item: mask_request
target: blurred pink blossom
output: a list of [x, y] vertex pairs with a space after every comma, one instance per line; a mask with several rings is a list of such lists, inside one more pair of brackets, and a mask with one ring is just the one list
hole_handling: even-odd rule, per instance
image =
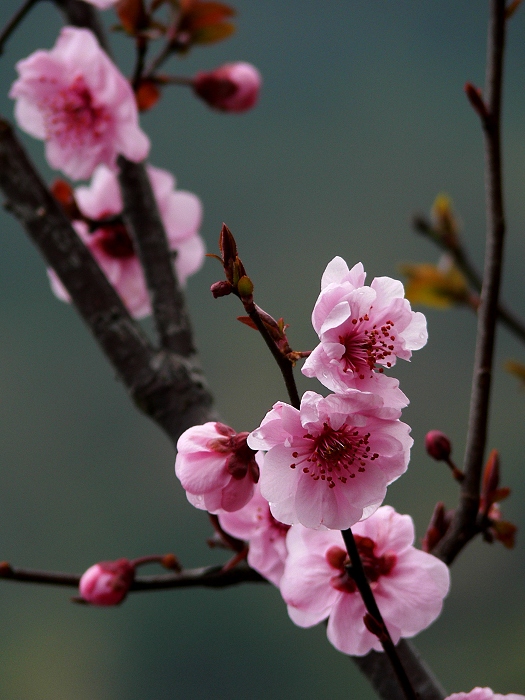
[[[75, 221], [74, 227], [134, 317], [141, 318], [151, 313], [150, 301], [141, 265], [126, 227], [120, 222], [107, 223], [91, 232], [87, 222]], [[170, 249], [177, 253], [174, 264], [180, 284], [184, 285], [187, 278], [202, 266], [205, 253], [204, 244], [198, 232], [202, 216], [201, 201], [193, 193], [175, 190], [175, 179], [169, 172], [149, 165], [147, 171], [166, 231]], [[82, 214], [89, 219], [95, 221], [107, 219], [121, 214], [123, 207], [122, 197], [116, 175], [103, 165], [96, 168], [90, 185], [76, 188], [75, 199]], [[48, 270], [53, 291], [61, 300], [70, 301], [69, 295], [53, 270]]]
[[257, 103], [262, 79], [260, 73], [253, 65], [243, 62], [237, 62], [224, 65], [210, 72], [199, 72], [193, 80], [193, 87], [197, 95], [203, 99], [210, 106], [221, 111], [232, 112], [243, 112], [252, 108]]
[[83, 0], [86, 2], [93, 5], [99, 9], [104, 10], [109, 8], [112, 6], [116, 5], [119, 0]]
[[307, 377], [315, 377], [332, 391], [343, 392], [349, 387], [380, 394], [393, 405], [400, 408], [408, 404], [408, 400], [398, 388], [397, 380], [382, 375], [384, 367], [393, 367], [398, 357], [409, 361], [412, 351], [423, 347], [427, 341], [426, 318], [421, 312], [411, 312], [410, 303], [404, 297], [403, 283], [388, 277], [374, 278], [370, 286], [364, 286], [365, 274], [362, 263], [358, 263], [350, 270], [342, 258], [336, 257], [328, 265], [322, 277], [321, 290], [312, 314], [312, 323], [321, 341], [304, 363], [302, 371]]
[[139, 126], [137, 108], [133, 92], [128, 82], [100, 47], [94, 35], [87, 29], [64, 27], [53, 49], [36, 51], [26, 59], [18, 62], [16, 66], [20, 76], [13, 84], [9, 95], [16, 100], [15, 117], [20, 127], [31, 135], [46, 142], [46, 157], [51, 166], [61, 170], [73, 179], [87, 179], [101, 162], [114, 169], [117, 155], [121, 154], [135, 163], [145, 159], [149, 151], [149, 140]]
[[81, 597], [90, 604], [100, 606], [110, 606], [120, 604], [126, 596], [134, 579], [135, 569], [132, 563], [126, 559], [120, 559], [115, 561], [100, 562], [90, 567], [81, 577], [79, 587]]
[[278, 586], [284, 569], [284, 563], [287, 555], [286, 544], [286, 535], [290, 527], [276, 520], [270, 512], [268, 501], [262, 497], [259, 486], [257, 483], [253, 497], [243, 508], [233, 513], [223, 513], [218, 516], [222, 528], [229, 534], [239, 539], [249, 541], [249, 550], [247, 559], [250, 566], [276, 586]]
[[178, 440], [175, 472], [187, 494], [188, 500], [196, 507], [212, 513], [229, 512], [239, 510], [249, 502], [253, 495], [255, 486], [259, 479], [259, 465], [257, 464], [255, 451], [249, 448], [246, 441], [248, 432], [237, 433], [230, 427], [218, 422], [209, 422], [202, 425], [194, 426], [185, 431]]
[[[411, 637], [431, 624], [440, 614], [443, 600], [449, 589], [449, 572], [445, 564], [435, 557], [414, 548], [414, 527], [410, 516], [397, 514], [389, 505], [380, 508], [368, 519], [351, 528], [380, 611], [395, 644], [402, 637]], [[349, 561], [341, 532], [313, 530], [294, 524], [287, 536], [288, 555], [280, 585], [281, 594], [287, 604], [290, 617], [300, 627], [310, 627], [329, 617], [327, 632], [329, 641], [339, 650], [350, 655], [361, 656], [373, 649], [382, 650], [379, 639], [367, 629], [363, 620], [367, 611], [355, 584], [345, 568]]]
[[316, 528], [323, 526], [333, 529], [345, 529], [374, 512], [384, 499], [387, 486], [407, 469], [412, 442], [409, 426], [399, 421], [400, 410], [385, 406], [382, 398], [376, 395], [350, 389], [345, 395], [332, 394], [325, 398], [313, 392], [306, 392], [302, 398], [300, 410], [280, 401], [267, 414], [259, 427], [250, 434], [248, 443], [252, 449], [267, 450], [261, 475], [261, 493], [270, 503], [271, 512], [276, 519], [286, 524], [301, 523], [307, 527]]
[[447, 700], [525, 700], [525, 696], [523, 695], [511, 693], [506, 695], [495, 693], [488, 687], [477, 687], [468, 693], [462, 692], [453, 694], [444, 699]]

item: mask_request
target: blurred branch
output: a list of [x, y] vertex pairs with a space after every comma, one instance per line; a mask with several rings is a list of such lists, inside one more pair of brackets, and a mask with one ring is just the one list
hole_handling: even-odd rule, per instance
[[40, 0], [26, 0], [19, 8], [7, 23], [0, 34], [0, 55], [3, 53], [5, 44], [9, 38], [32, 8]]
[[485, 163], [487, 232], [483, 283], [478, 314], [478, 324], [468, 430], [464, 464], [465, 478], [461, 486], [460, 503], [454, 515], [450, 528], [433, 552], [449, 565], [461, 550], [479, 531], [477, 521], [480, 493], [480, 486], [487, 433], [494, 345], [502, 269], [505, 226], [503, 204], [500, 123], [505, 35], [505, 0], [490, 0], [490, 17], [488, 37], [485, 114], [481, 119], [485, 144]]
[[[267, 583], [266, 579], [246, 565], [224, 571], [222, 566], [214, 566], [183, 570], [179, 572], [166, 574], [136, 577], [131, 587], [130, 591], [145, 591], [195, 587], [221, 588], [245, 582], [252, 582]], [[19, 568], [15, 568], [4, 563], [0, 565], [0, 579], [31, 583], [47, 584], [78, 588], [81, 575]]]
[[120, 155], [118, 163], [120, 169], [119, 176], [124, 202], [124, 219], [135, 241], [144, 271], [149, 292], [158, 333], [163, 347], [184, 357], [188, 357], [195, 354], [191, 325], [183, 294], [181, 290], [174, 270], [172, 255], [168, 247], [167, 237], [144, 165], [131, 162]]
[[110, 48], [97, 12], [93, 6], [82, 0], [51, 0], [63, 14], [69, 25], [90, 29], [95, 35], [99, 43], [109, 56], [111, 53]]
[[[456, 240], [455, 242], [447, 239], [433, 228], [431, 222], [421, 215], [416, 215], [413, 220], [413, 225], [416, 230], [435, 244], [444, 251], [451, 255], [457, 268], [461, 271], [475, 290], [479, 293], [482, 287], [482, 278], [469, 258], [465, 248]], [[501, 301], [498, 305], [498, 316], [500, 321], [521, 340], [525, 342], [525, 322], [512, 312]]]
[[175, 444], [181, 432], [192, 425], [212, 419], [210, 411], [212, 400], [195, 357], [190, 358], [163, 351], [154, 350], [85, 246], [79, 238], [57, 202], [52, 196], [29, 160], [8, 123], [0, 119], [0, 186], [7, 200], [7, 207], [20, 221], [50, 266], [54, 268], [77, 308], [138, 406], [164, 429]]

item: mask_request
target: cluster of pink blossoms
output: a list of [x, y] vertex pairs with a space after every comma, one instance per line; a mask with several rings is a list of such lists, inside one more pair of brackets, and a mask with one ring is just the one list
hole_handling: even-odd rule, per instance
[[[123, 204], [118, 179], [114, 173], [104, 165], [99, 165], [96, 169], [89, 187], [83, 186], [75, 189], [75, 199], [81, 214], [89, 221], [74, 221], [73, 225], [79, 236], [89, 249], [133, 316], [139, 318], [151, 314], [151, 306], [142, 268], [131, 238], [124, 224], [114, 218], [122, 214]], [[176, 253], [174, 264], [179, 282], [183, 285], [188, 277], [201, 268], [205, 255], [204, 243], [198, 232], [202, 217], [202, 208], [199, 198], [191, 192], [175, 190], [175, 178], [168, 171], [147, 165], [147, 172], [166, 232], [170, 249]], [[69, 295], [52, 269], [48, 271], [54, 293], [64, 301], [70, 301]]]
[[292, 620], [305, 628], [328, 618], [328, 637], [335, 647], [348, 654], [361, 655], [381, 647], [377, 638], [367, 629], [363, 620], [366, 610], [348, 568], [348, 557], [340, 531], [352, 527], [369, 581], [394, 642], [414, 635], [436, 620], [450, 585], [447, 566], [435, 557], [414, 548], [414, 528], [410, 517], [397, 514], [391, 507], [381, 507], [388, 485], [407, 469], [412, 441], [409, 426], [400, 421], [401, 410], [409, 403], [395, 379], [384, 374], [400, 358], [407, 360], [428, 340], [424, 315], [412, 312], [400, 282], [384, 277], [364, 286], [365, 274], [361, 263], [350, 270], [341, 258], [334, 258], [325, 271], [312, 319], [321, 343], [308, 357], [302, 372], [318, 379], [333, 392], [326, 397], [307, 390], [299, 408], [278, 401], [255, 431], [239, 434], [217, 422], [189, 428], [179, 439], [175, 469], [191, 503], [217, 514], [223, 531], [249, 543], [248, 564], [280, 588]]

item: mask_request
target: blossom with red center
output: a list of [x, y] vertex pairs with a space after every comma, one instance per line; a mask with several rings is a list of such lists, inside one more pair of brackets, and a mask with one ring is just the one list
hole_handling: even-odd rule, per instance
[[239, 510], [249, 502], [253, 495], [255, 486], [259, 479], [259, 466], [256, 460], [256, 452], [247, 445], [247, 432], [237, 433], [230, 427], [218, 422], [209, 422], [202, 425], [194, 426], [185, 431], [178, 440], [175, 472], [187, 494], [188, 500], [196, 507], [212, 513], [229, 512]]
[[259, 71], [251, 64], [243, 62], [237, 62], [224, 65], [210, 72], [199, 72], [193, 80], [194, 92], [212, 107], [219, 110], [229, 112], [243, 112], [252, 108], [257, 103], [262, 80]]
[[[83, 186], [75, 189], [75, 199], [81, 214], [92, 223], [90, 227], [86, 221], [74, 221], [74, 227], [97, 261], [111, 283], [115, 288], [134, 317], [141, 318], [151, 313], [151, 307], [144, 275], [131, 238], [123, 222], [118, 218], [124, 208], [116, 175], [103, 164], [96, 168], [89, 187]], [[147, 171], [166, 232], [170, 249], [176, 253], [174, 264], [179, 282], [183, 285], [188, 277], [201, 267], [205, 256], [204, 244], [198, 232], [202, 217], [202, 206], [197, 196], [190, 192], [175, 190], [175, 179], [169, 172], [149, 165]], [[53, 270], [48, 270], [53, 291], [61, 300], [70, 301], [70, 297]], [[104, 222], [99, 226], [94, 225], [98, 221]]]
[[302, 372], [309, 377], [315, 377], [332, 391], [343, 392], [349, 387], [380, 394], [392, 404], [400, 408], [408, 404], [408, 400], [399, 389], [397, 380], [383, 376], [384, 369], [393, 366], [398, 358], [409, 360], [413, 351], [424, 346], [427, 341], [426, 319], [422, 313], [411, 311], [410, 303], [404, 297], [404, 290], [401, 282], [387, 277], [376, 277], [369, 286], [364, 286], [365, 274], [362, 264], [358, 263], [350, 270], [342, 258], [336, 257], [328, 265], [322, 277], [321, 290], [312, 314], [312, 323], [321, 341], [306, 360]]
[[248, 443], [252, 449], [267, 450], [261, 475], [261, 493], [269, 501], [272, 514], [279, 521], [287, 524], [300, 523], [311, 528], [345, 529], [374, 512], [385, 498], [387, 485], [400, 476], [407, 468], [412, 442], [409, 426], [399, 421], [400, 410], [385, 405], [381, 396], [349, 389], [345, 395], [332, 394], [325, 398], [313, 392], [303, 394], [300, 410], [280, 401], [267, 414], [259, 427], [250, 434]]
[[220, 524], [224, 531], [237, 538], [249, 542], [249, 550], [247, 558], [249, 565], [276, 586], [278, 586], [284, 570], [284, 564], [287, 555], [286, 542], [286, 536], [290, 526], [277, 521], [270, 512], [268, 501], [261, 495], [259, 485], [256, 485], [253, 497], [243, 508], [233, 513], [223, 513], [219, 515]]
[[[351, 528], [378, 606], [394, 643], [402, 637], [411, 637], [430, 625], [440, 614], [443, 600], [449, 589], [449, 572], [445, 564], [435, 557], [414, 548], [414, 527], [410, 516], [397, 514], [389, 505], [380, 508], [368, 519]], [[280, 589], [292, 621], [302, 627], [310, 627], [329, 617], [327, 631], [329, 641], [339, 650], [346, 654], [361, 656], [373, 649], [383, 650], [378, 638], [367, 629], [363, 620], [366, 610], [348, 567], [350, 563], [341, 533], [333, 531], [312, 530], [295, 524], [287, 535], [288, 554], [280, 584]]]
[[46, 142], [46, 157], [51, 166], [61, 170], [75, 180], [89, 177], [98, 164], [103, 163], [114, 169], [118, 153], [135, 162], [145, 159], [149, 151], [149, 140], [138, 124], [138, 111], [131, 86], [99, 45], [94, 35], [87, 29], [64, 27], [53, 49], [36, 51], [16, 65], [20, 77], [11, 87], [10, 96], [16, 100], [15, 117], [20, 127], [31, 135]]
[[454, 693], [446, 698], [444, 700], [525, 700], [525, 696], [523, 695], [513, 693], [504, 695], [502, 694], [494, 693], [489, 687], [477, 687], [468, 693], [462, 692], [458, 693]]

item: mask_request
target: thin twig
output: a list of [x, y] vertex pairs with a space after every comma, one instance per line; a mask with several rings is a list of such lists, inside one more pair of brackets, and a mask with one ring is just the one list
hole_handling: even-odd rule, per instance
[[461, 487], [461, 499], [448, 532], [438, 545], [434, 553], [450, 564], [469, 540], [479, 532], [477, 524], [482, 469], [486, 442], [496, 324], [503, 257], [503, 245], [505, 228], [503, 202], [500, 125], [505, 33], [505, 0], [490, 0], [490, 17], [487, 62], [486, 102], [488, 117], [482, 121], [485, 140], [486, 166], [485, 170], [487, 231], [484, 274], [478, 318], [478, 323], [468, 431], [464, 465], [465, 478]]
[[[434, 243], [440, 248], [451, 255], [457, 268], [462, 272], [475, 290], [479, 293], [482, 287], [482, 278], [469, 258], [465, 249], [460, 243], [453, 245], [434, 230], [430, 222], [420, 215], [414, 217], [413, 223], [416, 230]], [[525, 322], [510, 310], [503, 302], [498, 303], [498, 317], [501, 322], [521, 340], [525, 342]]]
[[293, 366], [291, 361], [285, 357], [269, 334], [257, 310], [255, 303], [245, 304], [245, 309], [251, 319], [256, 326], [277, 363], [282, 374], [288, 394], [290, 399], [291, 405], [300, 410], [300, 400], [293, 372]]
[[366, 575], [352, 531], [349, 527], [341, 532], [351, 561], [351, 576], [356, 585], [363, 600], [366, 609], [380, 629], [379, 640], [385, 652], [389, 659], [397, 679], [407, 700], [417, 700], [417, 696], [409, 678], [398, 655], [397, 651], [377, 604]]
[[5, 44], [8, 39], [32, 8], [40, 0], [26, 0], [7, 23], [0, 34], [0, 55], [3, 53]]
[[[183, 570], [175, 573], [136, 577], [131, 587], [131, 592], [196, 587], [221, 588], [245, 582], [254, 582], [267, 583], [266, 579], [246, 565], [241, 565], [225, 571], [222, 566], [214, 566]], [[30, 583], [47, 584], [70, 587], [78, 587], [81, 575], [2, 566], [0, 570], [0, 579]]]

